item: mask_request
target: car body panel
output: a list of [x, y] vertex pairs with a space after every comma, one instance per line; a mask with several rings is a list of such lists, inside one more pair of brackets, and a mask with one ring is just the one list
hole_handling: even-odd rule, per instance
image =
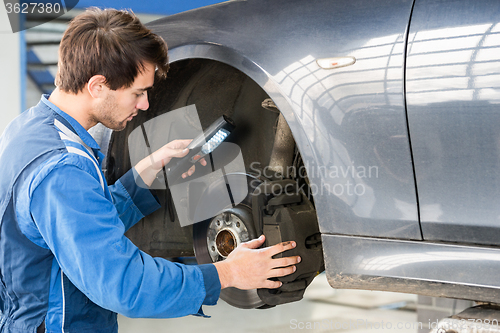
[[[176, 15], [153, 22], [148, 26], [166, 40], [171, 51], [170, 58], [172, 62], [192, 58], [206, 58], [226, 63], [240, 70], [259, 84], [274, 101], [286, 119], [302, 155], [312, 186], [321, 232], [328, 233], [422, 240], [418, 218], [417, 205], [403, 94], [403, 71], [405, 36], [413, 2], [409, 0], [361, 1], [255, 1], [232, 1]], [[344, 56], [354, 56], [357, 62], [351, 66], [330, 70], [320, 69], [315, 59]]]
[[466, 0], [454, 1], [416, 0], [411, 22], [408, 50], [406, 82], [408, 115], [419, 199], [422, 229], [424, 240], [500, 245], [500, 130], [500, 25], [500, 2], [493, 0]]
[[448, 297], [498, 303], [500, 296], [500, 287], [498, 283], [498, 277], [500, 273], [500, 248], [486, 248], [437, 243], [341, 236], [337, 235], [323, 235], [323, 245], [327, 277], [331, 286], [335, 288], [383, 290], [441, 297]]

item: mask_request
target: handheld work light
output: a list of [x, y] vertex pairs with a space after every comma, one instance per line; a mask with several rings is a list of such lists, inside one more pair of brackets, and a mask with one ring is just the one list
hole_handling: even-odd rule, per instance
[[190, 143], [187, 147], [189, 149], [189, 153], [185, 156], [172, 163], [174, 163], [166, 169], [166, 175], [169, 182], [178, 180], [184, 172], [188, 171], [191, 166], [204, 156], [213, 152], [229, 135], [235, 127], [233, 120], [228, 117], [223, 115], [208, 127]]

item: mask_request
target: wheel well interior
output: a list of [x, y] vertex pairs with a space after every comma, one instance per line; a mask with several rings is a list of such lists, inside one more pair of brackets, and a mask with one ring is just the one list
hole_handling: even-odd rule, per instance
[[[166, 80], [155, 82], [153, 90], [149, 93], [150, 106], [147, 112], [140, 112], [127, 126], [125, 130], [112, 134], [106, 165], [107, 182], [111, 184], [131, 168], [127, 142], [131, 132], [143, 123], [167, 112], [189, 105], [195, 104], [203, 129], [223, 114], [232, 118], [236, 124], [236, 129], [228, 140], [240, 146], [247, 172], [258, 172], [257, 168], [263, 168], [269, 165], [279, 114], [263, 107], [261, 103], [269, 97], [259, 85], [245, 74], [231, 66], [217, 61], [202, 59], [190, 59], [172, 63]], [[181, 228], [177, 223], [168, 223], [165, 229], [167, 216], [163, 208], [142, 220], [128, 232], [127, 236], [144, 251], [156, 256], [171, 257], [192, 255], [192, 230], [188, 227]], [[156, 191], [160, 201], [164, 200], [162, 191]]]

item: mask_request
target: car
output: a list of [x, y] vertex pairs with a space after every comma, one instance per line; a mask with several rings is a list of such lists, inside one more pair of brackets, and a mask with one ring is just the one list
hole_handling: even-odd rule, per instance
[[[105, 170], [109, 184], [115, 181], [131, 167], [131, 133], [178, 109], [195, 106], [202, 129], [223, 115], [233, 118], [236, 128], [226, 140], [238, 146], [244, 161], [243, 175], [249, 192], [240, 200], [218, 207], [210, 217], [182, 227], [177, 212], [183, 204], [204, 211], [220, 200], [217, 194], [228, 189], [227, 180], [243, 173], [227, 173], [206, 187], [191, 186], [180, 205], [173, 205], [171, 190], [165, 187], [155, 190], [164, 208], [145, 218], [126, 234], [145, 252], [170, 259], [195, 256], [200, 264], [222, 260], [240, 243], [264, 232], [268, 245], [294, 239], [299, 245], [291, 252], [304, 258], [293, 275], [281, 279], [285, 284], [278, 290], [223, 290], [222, 299], [240, 308], [265, 308], [298, 300], [316, 274], [324, 269], [332, 288], [379, 290], [500, 303], [500, 85], [500, 2], [492, 0], [247, 0], [234, 0], [162, 18], [148, 24], [151, 29], [165, 39], [169, 48], [170, 69], [167, 80], [156, 83], [150, 94], [150, 110], [140, 113], [123, 131], [111, 133]], [[162, 126], [148, 127], [148, 135], [164, 139], [193, 138]]]

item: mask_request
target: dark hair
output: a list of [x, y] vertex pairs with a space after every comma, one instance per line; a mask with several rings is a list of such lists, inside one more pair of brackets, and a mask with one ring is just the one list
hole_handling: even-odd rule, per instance
[[76, 17], [70, 22], [60, 44], [58, 70], [55, 82], [60, 89], [66, 92], [80, 93], [93, 75], [103, 75], [109, 88], [113, 90], [130, 87], [139, 73], [143, 72], [145, 63], [153, 63], [156, 67], [156, 76], [163, 79], [169, 69], [166, 43], [161, 37], [153, 33], [141, 23], [139, 19], [130, 11], [110, 9], [91, 8]]

